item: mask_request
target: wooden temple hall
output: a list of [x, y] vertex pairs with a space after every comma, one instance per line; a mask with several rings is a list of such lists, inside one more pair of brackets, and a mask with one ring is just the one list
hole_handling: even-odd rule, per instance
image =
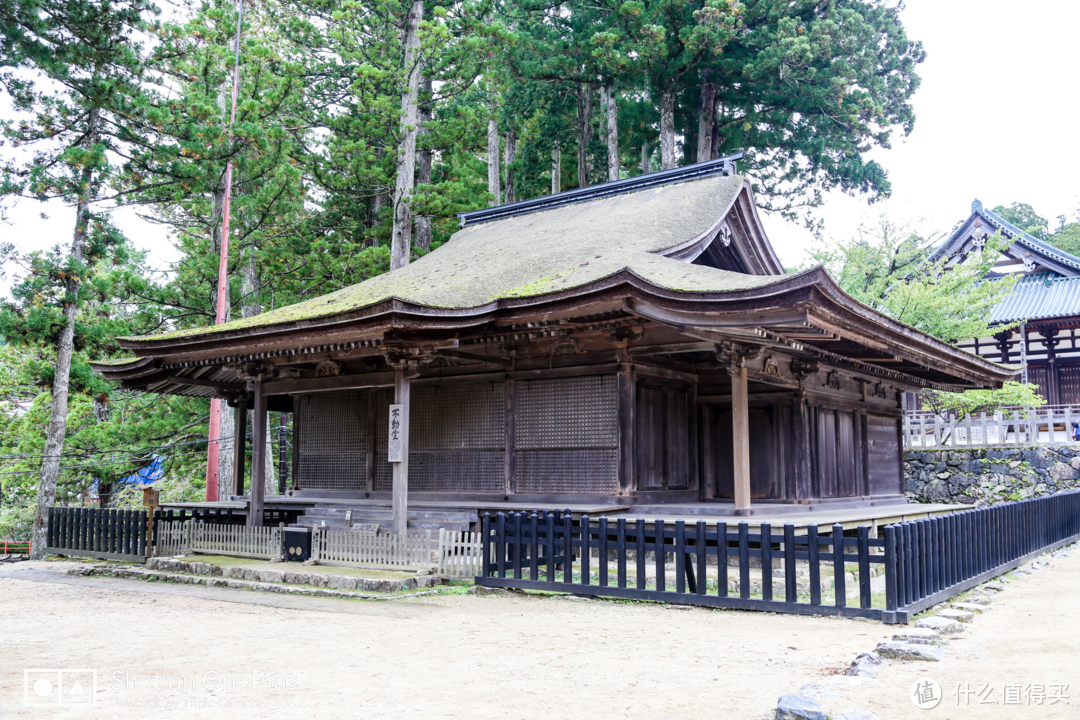
[[[876, 518], [904, 513], [900, 445], [901, 394], [926, 387], [956, 389], [998, 386], [1015, 372], [958, 349], [881, 314], [845, 295], [821, 268], [786, 275], [762, 227], [749, 181], [737, 175], [729, 158], [461, 215], [461, 229], [447, 243], [414, 263], [325, 296], [224, 325], [120, 340], [135, 358], [95, 365], [105, 377], [146, 392], [225, 398], [254, 409], [252, 488], [218, 504], [244, 509], [255, 524], [270, 507], [302, 509], [301, 524], [358, 522], [367, 517], [395, 530], [470, 523], [483, 511], [568, 508], [593, 514], [744, 515], [843, 508]], [[263, 496], [266, 410], [294, 412], [294, 453], [291, 486], [284, 496]]]

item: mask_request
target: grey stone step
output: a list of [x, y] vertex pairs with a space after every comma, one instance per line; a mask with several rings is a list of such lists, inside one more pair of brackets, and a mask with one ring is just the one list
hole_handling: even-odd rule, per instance
[[[220, 587], [309, 596], [377, 600], [392, 600], [437, 592], [432, 589], [406, 594], [370, 594], [374, 592], [392, 593], [399, 589], [410, 589], [419, 585], [413, 585], [406, 588], [393, 588], [390, 584], [427, 580], [432, 580], [427, 585], [435, 584], [436, 578], [421, 577], [395, 581], [387, 580], [371, 580], [342, 576], [307, 575], [308, 579], [321, 578], [325, 581], [322, 586], [316, 586], [230, 577], [171, 572], [126, 566], [97, 566], [69, 570], [67, 574], [94, 575], [151, 581], [165, 581], [177, 583]], [[379, 590], [355, 591], [361, 580], [380, 584]], [[267, 571], [257, 571], [261, 574]]]

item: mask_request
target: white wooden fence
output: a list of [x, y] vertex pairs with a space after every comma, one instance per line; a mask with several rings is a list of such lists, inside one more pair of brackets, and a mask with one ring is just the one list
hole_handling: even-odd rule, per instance
[[154, 556], [160, 557], [165, 556], [173, 556], [185, 554], [189, 548], [189, 523], [171, 522], [159, 520], [155, 522], [154, 535]]
[[283, 560], [282, 543], [282, 525], [271, 527], [251, 527], [243, 525], [210, 524], [189, 520], [182, 523], [158, 521], [155, 526], [155, 556], [167, 556], [194, 553], [223, 555], [272, 560]]
[[905, 449], [954, 447], [1012, 446], [1029, 446], [1072, 442], [1072, 422], [1080, 422], [1080, 406], [1056, 405], [1034, 409], [1016, 408], [1004, 408], [992, 414], [982, 413], [972, 416], [958, 417], [953, 413], [946, 417], [927, 411], [910, 411], [905, 414], [903, 425], [903, 441]]
[[481, 574], [482, 554], [482, 547], [481, 534], [477, 533], [450, 531], [440, 528], [439, 541], [439, 555], [438, 574], [456, 577], [474, 577]]
[[382, 534], [320, 527], [313, 530], [311, 559], [318, 564], [329, 565], [398, 569], [431, 569], [438, 561], [437, 546], [433, 544], [430, 529], [421, 534], [409, 534], [403, 537], [392, 534]]
[[442, 575], [461, 577], [472, 577], [479, 574], [482, 558], [482, 545], [479, 533], [458, 532], [441, 529], [435, 538], [430, 530], [401, 537], [393, 534], [378, 534], [340, 529], [316, 528], [312, 541], [312, 561], [322, 565], [417, 570], [431, 570]]
[[[436, 538], [430, 530], [408, 535], [403, 542], [396, 535], [359, 532], [342, 529], [314, 528], [311, 560], [320, 565], [377, 568], [401, 570], [430, 570], [442, 575], [457, 577], [473, 577], [480, 574], [482, 547], [481, 534], [440, 529]], [[213, 554], [268, 559], [283, 559], [281, 526], [251, 528], [247, 526], [208, 524], [192, 521], [182, 523], [158, 521], [155, 528], [155, 556], [171, 556], [192, 553]]]

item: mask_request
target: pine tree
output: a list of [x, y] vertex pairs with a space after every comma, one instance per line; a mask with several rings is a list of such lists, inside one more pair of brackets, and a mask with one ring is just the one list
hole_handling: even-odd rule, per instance
[[144, 0], [117, 0], [105, 3], [82, 0], [27, 0], [4, 3], [0, 13], [0, 79], [21, 119], [3, 122], [2, 135], [14, 146], [28, 149], [32, 156], [26, 163], [8, 162], [3, 166], [0, 193], [40, 199], [59, 198], [75, 205], [75, 223], [71, 248], [67, 255], [52, 254], [41, 273], [55, 284], [50, 300], [55, 334], [47, 340], [56, 347], [56, 369], [52, 381], [52, 402], [37, 497], [33, 531], [35, 559], [44, 556], [47, 513], [54, 500], [67, 423], [69, 391], [81, 290], [92, 275], [92, 263], [109, 252], [115, 238], [92, 208], [107, 195], [116, 155], [123, 155], [141, 129], [139, 102], [141, 97], [142, 51], [133, 34], [153, 8]]

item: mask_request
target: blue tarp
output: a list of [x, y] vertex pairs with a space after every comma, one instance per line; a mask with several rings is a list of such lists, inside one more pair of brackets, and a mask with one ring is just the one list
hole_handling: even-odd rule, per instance
[[121, 483], [148, 484], [152, 483], [160, 479], [163, 475], [162, 460], [160, 456], [155, 456], [153, 460], [148, 466], [144, 467], [132, 474], [117, 480]]

